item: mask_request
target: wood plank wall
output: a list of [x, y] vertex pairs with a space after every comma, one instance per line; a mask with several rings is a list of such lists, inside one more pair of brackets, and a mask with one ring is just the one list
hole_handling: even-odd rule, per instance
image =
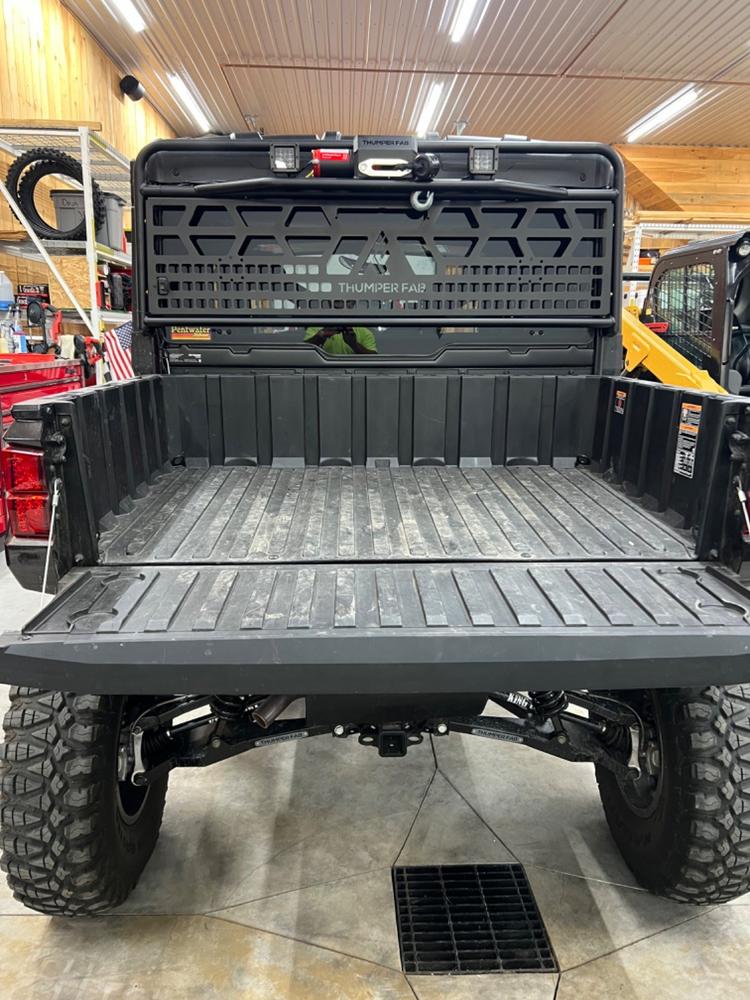
[[640, 204], [645, 220], [655, 214], [658, 222], [658, 212], [676, 221], [682, 215], [717, 221], [737, 222], [738, 226], [750, 222], [750, 149], [742, 147], [701, 147], [645, 145], [616, 146], [625, 161], [628, 190]]
[[[134, 157], [141, 148], [155, 138], [174, 136], [173, 130], [146, 99], [136, 103], [122, 96], [117, 85], [125, 71], [116, 65], [88, 32], [58, 0], [0, 0], [0, 119], [88, 121], [102, 122], [102, 136], [127, 156]], [[47, 281], [46, 267], [0, 253], [0, 268], [14, 281]], [[18, 227], [4, 200], [0, 197], [0, 230]], [[9, 158], [0, 153], [0, 171], [4, 177]]]

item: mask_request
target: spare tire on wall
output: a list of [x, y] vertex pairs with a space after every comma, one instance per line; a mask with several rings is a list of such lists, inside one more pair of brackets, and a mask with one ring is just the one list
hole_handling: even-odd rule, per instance
[[[69, 230], [57, 229], [44, 220], [38, 210], [34, 198], [37, 185], [45, 176], [64, 175], [82, 184], [83, 180], [81, 164], [71, 156], [56, 149], [40, 147], [24, 152], [12, 162], [7, 172], [6, 183], [8, 190], [36, 234], [43, 239], [79, 241], [85, 239], [86, 233], [85, 219]], [[96, 181], [92, 181], [94, 216], [97, 228], [103, 224], [105, 217], [105, 206], [103, 194]]]

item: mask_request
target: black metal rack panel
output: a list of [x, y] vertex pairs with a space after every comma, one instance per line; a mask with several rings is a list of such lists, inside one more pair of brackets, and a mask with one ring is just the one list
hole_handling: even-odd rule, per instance
[[426, 214], [412, 209], [407, 191], [311, 197], [302, 184], [293, 196], [276, 193], [263, 200], [201, 198], [171, 194], [146, 198], [145, 209], [148, 313], [152, 318], [184, 316], [192, 321], [209, 317], [304, 321], [305, 316], [373, 315], [383, 320], [412, 314], [421, 321], [460, 313], [461, 320], [486, 317], [605, 318], [612, 314], [611, 298], [615, 203], [601, 200], [515, 201], [454, 195], [438, 198]]

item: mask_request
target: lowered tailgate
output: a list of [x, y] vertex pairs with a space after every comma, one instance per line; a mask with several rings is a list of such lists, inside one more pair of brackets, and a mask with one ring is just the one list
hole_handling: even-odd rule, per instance
[[71, 572], [68, 586], [20, 633], [0, 638], [0, 682], [23, 678], [27, 685], [93, 692], [158, 694], [167, 692], [382, 693], [458, 692], [547, 688], [613, 688], [734, 683], [746, 676], [750, 645], [750, 594], [734, 577], [696, 562], [553, 562], [414, 563], [209, 566], [106, 566]]

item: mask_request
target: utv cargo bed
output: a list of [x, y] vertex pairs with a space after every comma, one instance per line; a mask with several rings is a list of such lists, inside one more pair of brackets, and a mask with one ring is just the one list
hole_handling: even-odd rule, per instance
[[[590, 687], [688, 686], [708, 677], [727, 684], [744, 676], [750, 648], [750, 594], [730, 570], [710, 560], [712, 548], [742, 544], [739, 530], [721, 542], [722, 505], [707, 502], [714, 487], [725, 492], [732, 458], [715, 444], [743, 402], [609, 378], [525, 377], [518, 406], [506, 410], [507, 375], [398, 375], [400, 405], [368, 420], [368, 405], [394, 381], [389, 373], [339, 374], [335, 378], [201, 375], [149, 378], [54, 400], [54, 421], [69, 443], [63, 471], [67, 496], [78, 496], [78, 515], [63, 522], [70, 554], [85, 553], [84, 565], [70, 568], [58, 597], [17, 636], [5, 636], [0, 679], [23, 675], [33, 685], [152, 694], [176, 689], [196, 693], [271, 690], [280, 693], [406, 693]], [[703, 406], [691, 477], [675, 472], [682, 406]], [[16, 412], [16, 433], [36, 427], [44, 411], [30, 403]], [[446, 398], [449, 383], [455, 385], [456, 407], [417, 408], [414, 397]], [[350, 434], [341, 439], [331, 403], [348, 398]], [[13, 559], [40, 560], [44, 550], [10, 548]], [[267, 381], [267, 407], [254, 405]]]

